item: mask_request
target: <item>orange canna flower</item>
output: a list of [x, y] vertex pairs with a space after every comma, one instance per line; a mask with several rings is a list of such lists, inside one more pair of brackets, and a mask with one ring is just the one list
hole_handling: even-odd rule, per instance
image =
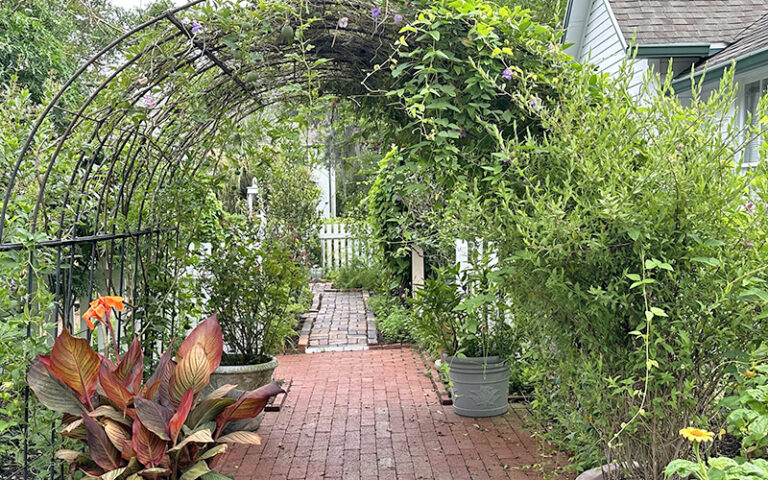
[[122, 312], [124, 308], [123, 305], [123, 297], [117, 296], [106, 296], [102, 297], [100, 296], [98, 300], [108, 307], [115, 308], [117, 311]]
[[100, 296], [95, 300], [90, 303], [90, 307], [83, 316], [84, 319], [91, 330], [95, 329], [95, 323], [91, 320], [95, 318], [98, 321], [103, 321], [105, 316], [109, 317], [110, 308], [114, 308], [118, 311], [124, 311], [123, 298], [119, 296]]

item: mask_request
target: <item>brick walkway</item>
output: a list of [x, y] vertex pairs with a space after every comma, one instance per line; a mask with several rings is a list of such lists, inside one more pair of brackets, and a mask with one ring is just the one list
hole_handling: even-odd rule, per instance
[[312, 286], [313, 293], [322, 295], [319, 310], [311, 315], [312, 319], [312, 324], [306, 353], [312, 353], [337, 350], [359, 350], [366, 349], [368, 344], [376, 342], [376, 330], [372, 314], [367, 311], [363, 292], [357, 291], [338, 291], [330, 288], [330, 284], [324, 283], [317, 283]]
[[224, 473], [234, 473], [237, 480], [258, 479], [542, 479], [574, 478], [554, 473], [554, 463], [566, 465], [562, 455], [553, 455], [551, 449], [544, 448], [525, 431], [521, 417], [525, 411], [514, 407], [506, 416], [489, 419], [462, 418], [454, 414], [451, 407], [439, 405], [418, 354], [407, 348], [323, 353], [280, 357], [275, 378], [292, 379], [293, 383], [285, 405], [279, 413], [267, 413], [259, 432], [264, 442], [259, 446], [233, 446], [221, 463]]

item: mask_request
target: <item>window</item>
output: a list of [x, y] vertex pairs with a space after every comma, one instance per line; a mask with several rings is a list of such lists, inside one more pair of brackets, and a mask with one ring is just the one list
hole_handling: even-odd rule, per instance
[[754, 136], [752, 132], [746, 131], [747, 121], [750, 121], [751, 125], [757, 125], [762, 115], [757, 112], [758, 104], [762, 96], [768, 92], [768, 79], [757, 81], [747, 84], [745, 90], [745, 99], [744, 108], [745, 114], [744, 118], [745, 132], [748, 142], [745, 148], [743, 167], [747, 168], [756, 164], [759, 160], [759, 150], [763, 140], [761, 135]]

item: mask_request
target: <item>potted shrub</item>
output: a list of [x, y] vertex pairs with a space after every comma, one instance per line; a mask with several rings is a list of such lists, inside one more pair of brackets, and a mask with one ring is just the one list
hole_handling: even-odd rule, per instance
[[[63, 413], [61, 435], [85, 443], [83, 450], [61, 449], [55, 456], [69, 463], [69, 473], [107, 479], [155, 479], [204, 478], [210, 480], [228, 478], [214, 472], [214, 462], [227, 448], [227, 443], [260, 444], [260, 436], [241, 427], [262, 412], [270, 397], [283, 391], [276, 383], [234, 396], [233, 385], [224, 386], [207, 395], [202, 393], [212, 372], [218, 367], [223, 349], [221, 331], [215, 316], [196, 327], [179, 347], [174, 360], [170, 347], [162, 357], [155, 372], [144, 382], [144, 359], [139, 341], [135, 338], [126, 352], [121, 356], [111, 334], [115, 355], [113, 360], [94, 351], [86, 339], [73, 337], [65, 327], [55, 341], [50, 354], [38, 356], [31, 364], [28, 375], [28, 384], [42, 404], [54, 411]], [[114, 333], [108, 318], [112, 307], [122, 311], [122, 299], [118, 297], [99, 297], [84, 316], [92, 329], [95, 322], [103, 322], [109, 332]]]
[[210, 383], [212, 388], [218, 388], [222, 385], [236, 384], [245, 389], [257, 388], [270, 382], [277, 363], [274, 355], [283, 348], [287, 337], [293, 333], [294, 315], [290, 308], [295, 293], [301, 289], [304, 281], [301, 268], [295, 263], [288, 252], [276, 241], [260, 240], [256, 226], [246, 220], [230, 216], [230, 224], [220, 244], [214, 245], [211, 254], [206, 258], [204, 267], [207, 274], [205, 282], [209, 309], [216, 313], [222, 330], [225, 348], [222, 358], [222, 365], [213, 372]]
[[449, 377], [455, 413], [463, 416], [482, 417], [501, 415], [507, 412], [510, 368], [509, 358], [514, 352], [516, 343], [508, 317], [508, 308], [499, 292], [493, 271], [486, 263], [470, 272], [460, 273], [458, 266], [440, 271], [434, 277], [427, 279], [414, 300], [414, 333], [421, 343], [437, 347], [449, 369]]

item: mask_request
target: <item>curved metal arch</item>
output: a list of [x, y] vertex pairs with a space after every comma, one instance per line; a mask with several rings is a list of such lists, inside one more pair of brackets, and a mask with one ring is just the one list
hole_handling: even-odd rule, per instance
[[[20, 165], [31, 146], [34, 138], [44, 119], [57, 104], [63, 94], [89, 67], [103, 57], [109, 54], [128, 38], [166, 19], [176, 27], [180, 33], [173, 33], [129, 59], [121, 65], [100, 85], [96, 89], [73, 115], [73, 119], [62, 136], [44, 174], [33, 215], [32, 230], [36, 230], [38, 212], [43, 201], [48, 177], [61, 150], [73, 131], [89, 117], [85, 112], [87, 108], [107, 86], [159, 44], [166, 44], [183, 35], [190, 39], [190, 34], [174, 14], [205, 2], [205, 0], [196, 0], [183, 6], [170, 10], [124, 34], [94, 56], [68, 80], [43, 112], [33, 128], [15, 164], [0, 214], [0, 241], [4, 230], [9, 199], [13, 196], [13, 190]], [[248, 96], [260, 96], [282, 85], [301, 82], [305, 71], [300, 69], [273, 77], [272, 82], [262, 89], [258, 90], [244, 86], [242, 82], [225, 63], [233, 58], [222, 61], [212, 54], [212, 62], [200, 71], [196, 71], [192, 76], [198, 76], [214, 66], [218, 66], [226, 80], [211, 87], [212, 91], [229, 82], [234, 82], [240, 87], [244, 94], [240, 101], [245, 101]], [[318, 58], [329, 57], [336, 65], [347, 65], [334, 71], [338, 73], [347, 73], [346, 78], [358, 78], [366, 65], [370, 65], [370, 58], [355, 59], [333, 51], [333, 46], [339, 33], [338, 28], [325, 25], [316, 25], [312, 33], [320, 33], [316, 40], [333, 30], [332, 41], [329, 35], [320, 52], [315, 53]], [[182, 61], [167, 61], [162, 65], [170, 68], [143, 89], [132, 90], [128, 89], [124, 93], [133, 94], [130, 106], [134, 106], [149, 91], [158, 86], [172, 74], [192, 64], [202, 57], [224, 49], [222, 45], [207, 46], [198, 42], [193, 45], [199, 51], [191, 58], [187, 58]], [[99, 139], [99, 150], [116, 129], [124, 129], [121, 123], [128, 115], [127, 110], [116, 118], [110, 118], [118, 112], [114, 109], [108, 109], [102, 114], [96, 130], [97, 135], [101, 131], [101, 127], [108, 121], [113, 126], [104, 139]], [[277, 69], [291, 61], [285, 59], [285, 50], [273, 49], [274, 56], [272, 61], [261, 63], [246, 69], [241, 69], [238, 73], [257, 72], [262, 69]], [[333, 3], [321, 0], [315, 3], [323, 7], [341, 5], [347, 8], [361, 10], [368, 7], [349, 2]], [[172, 109], [165, 109], [159, 114], [158, 123], [166, 121], [175, 114], [180, 104], [178, 102]], [[355, 35], [370, 34], [362, 29], [351, 28], [340, 33], [350, 38]], [[373, 33], [378, 39], [377, 48], [384, 44], [383, 39], [389, 39], [386, 30], [382, 29], [379, 34]], [[166, 97], [170, 99], [174, 96], [174, 92], [184, 91], [187, 85], [177, 85]], [[85, 156], [81, 156], [75, 167], [71, 181], [75, 180], [80, 166], [83, 162]], [[113, 156], [113, 164], [109, 171], [114, 170], [114, 163], [118, 161], [119, 153]], [[62, 224], [58, 233], [62, 235], [66, 231]], [[97, 154], [88, 163], [92, 167]], [[317, 80], [323, 80], [325, 74], [321, 74]], [[84, 175], [90, 176], [90, 166]], [[176, 57], [183, 57], [189, 50]], [[268, 99], [268, 103], [273, 103], [275, 99]], [[321, 70], [328, 72], [332, 70], [326, 68]], [[351, 41], [347, 38], [342, 44]], [[344, 75], [338, 75], [336, 80]], [[331, 49], [327, 48], [330, 43]]]
[[135, 27], [116, 39], [93, 56], [72, 75], [59, 90], [45, 108], [33, 126], [14, 166], [0, 213], [0, 242], [1, 244], [8, 204], [13, 190], [16, 176], [26, 155], [29, 150], [38, 131], [44, 121], [63, 96], [76, 81], [94, 64], [100, 59], [104, 57], [120, 44], [137, 33], [163, 20], [167, 14], [184, 10], [207, 0], [193, 0], [187, 4], [171, 10], [140, 25]]

